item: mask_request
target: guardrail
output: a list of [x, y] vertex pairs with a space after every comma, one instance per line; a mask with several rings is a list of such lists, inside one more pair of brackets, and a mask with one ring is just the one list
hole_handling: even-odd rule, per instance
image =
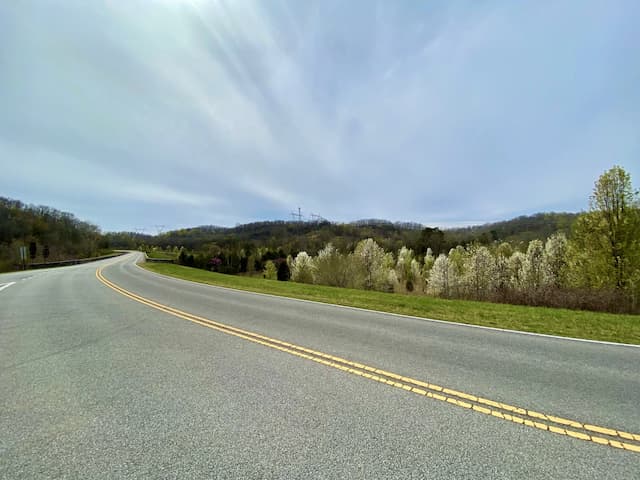
[[117, 252], [117, 253], [95, 257], [80, 259], [72, 259], [68, 260], [51, 262], [35, 263], [27, 264], [26, 267], [28, 269], [32, 269], [47, 268], [61, 266], [65, 266], [81, 264], [112, 258], [122, 255], [127, 252]]

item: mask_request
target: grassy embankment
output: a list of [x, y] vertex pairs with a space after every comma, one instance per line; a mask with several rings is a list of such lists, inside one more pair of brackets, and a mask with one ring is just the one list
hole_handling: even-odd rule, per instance
[[175, 260], [177, 256], [177, 255], [172, 252], [168, 252], [157, 250], [151, 250], [146, 252], [146, 253], [149, 258], [158, 259], [171, 260]]
[[640, 315], [623, 315], [538, 307], [519, 306], [484, 302], [439, 299], [425, 296], [395, 294], [321, 286], [220, 274], [173, 264], [148, 264], [142, 265], [151, 271], [197, 282], [237, 289], [382, 311], [462, 323], [563, 336], [635, 344], [640, 344]]

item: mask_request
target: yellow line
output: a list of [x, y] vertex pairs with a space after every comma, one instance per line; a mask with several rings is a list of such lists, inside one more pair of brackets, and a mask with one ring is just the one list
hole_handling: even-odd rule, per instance
[[[551, 425], [547, 425], [544, 421], [632, 441], [640, 442], [640, 435], [597, 426], [549, 415], [491, 400], [397, 374], [328, 354], [221, 323], [167, 306], [128, 291], [105, 278], [100, 267], [96, 272], [97, 279], [115, 291], [133, 300], [164, 312], [206, 327], [337, 369], [430, 398], [522, 425], [595, 443], [640, 453], [640, 445], [608, 439]], [[543, 422], [532, 421], [522, 416], [542, 420]]]

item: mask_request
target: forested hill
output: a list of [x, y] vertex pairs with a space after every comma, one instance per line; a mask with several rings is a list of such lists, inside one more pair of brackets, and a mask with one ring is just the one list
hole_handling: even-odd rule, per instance
[[380, 220], [365, 220], [346, 224], [337, 224], [326, 221], [316, 222], [272, 221], [257, 222], [234, 227], [202, 226], [171, 231], [155, 236], [146, 236], [123, 232], [106, 234], [112, 246], [124, 248], [135, 248], [141, 241], [150, 246], [167, 247], [183, 247], [188, 250], [199, 250], [215, 244], [225, 249], [234, 250], [238, 249], [251, 250], [262, 247], [275, 251], [282, 251], [288, 254], [303, 251], [316, 252], [330, 242], [342, 250], [351, 250], [358, 241], [364, 238], [374, 238], [387, 248], [399, 248], [403, 245], [415, 243], [419, 238], [422, 226], [418, 224], [393, 223]]
[[538, 239], [544, 240], [556, 232], [564, 232], [569, 238], [571, 226], [579, 214], [575, 213], [539, 213], [529, 216], [522, 216], [509, 220], [477, 226], [447, 230], [449, 236], [460, 239], [460, 244], [468, 243], [470, 239], [476, 239], [482, 243], [486, 243], [494, 240], [507, 241], [516, 245], [521, 244], [528, 244], [531, 240]]
[[107, 234], [112, 247], [135, 248], [142, 242], [150, 246], [165, 247], [183, 247], [189, 250], [199, 250], [214, 244], [224, 249], [235, 250], [252, 250], [258, 246], [290, 254], [305, 251], [314, 254], [330, 242], [342, 251], [351, 251], [361, 239], [372, 238], [387, 251], [396, 251], [404, 245], [413, 249], [419, 254], [425, 253], [427, 247], [431, 247], [435, 254], [448, 252], [451, 247], [473, 243], [490, 244], [494, 242], [508, 241], [525, 249], [531, 239], [544, 240], [559, 230], [569, 236], [571, 224], [578, 215], [573, 213], [539, 213], [531, 216], [522, 216], [511, 220], [473, 227], [444, 230], [406, 222], [392, 222], [376, 219], [359, 220], [350, 223], [273, 221], [257, 222], [234, 227], [202, 226], [172, 231], [156, 236], [146, 236], [129, 233]]
[[24, 246], [35, 250], [34, 262], [51, 261], [63, 260], [71, 258], [89, 257], [97, 254], [100, 248], [106, 246], [103, 238], [97, 226], [77, 219], [74, 215], [45, 206], [26, 205], [17, 200], [0, 197], [0, 271], [10, 270], [20, 263], [19, 248]]

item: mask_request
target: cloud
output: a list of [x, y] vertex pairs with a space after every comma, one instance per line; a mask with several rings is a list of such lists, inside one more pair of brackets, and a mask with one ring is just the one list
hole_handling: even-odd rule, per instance
[[640, 146], [635, 126], [640, 122], [640, 64], [631, 46], [640, 43], [636, 22], [640, 9], [634, 1], [517, 3], [495, 2], [272, 2], [155, 2], [59, 3], [20, 2], [0, 5], [0, 69], [3, 73], [0, 101], [0, 162], [7, 173], [0, 178], [0, 189], [11, 196], [54, 206], [79, 204], [97, 223], [110, 229], [139, 225], [141, 216], [162, 224], [203, 223], [230, 224], [251, 220], [284, 218], [298, 206], [338, 221], [373, 216], [444, 224], [497, 219], [534, 211], [585, 208], [595, 177], [615, 163], [625, 166], [638, 184]]

